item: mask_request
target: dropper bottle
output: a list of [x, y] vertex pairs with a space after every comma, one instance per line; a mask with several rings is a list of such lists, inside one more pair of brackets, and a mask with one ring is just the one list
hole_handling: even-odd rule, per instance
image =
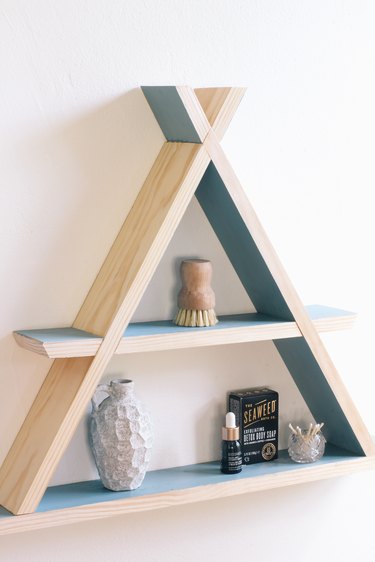
[[229, 411], [226, 415], [225, 427], [222, 428], [222, 449], [221, 472], [225, 474], [235, 474], [241, 472], [242, 468], [242, 456], [241, 445], [239, 439], [239, 428], [235, 422], [235, 414]]

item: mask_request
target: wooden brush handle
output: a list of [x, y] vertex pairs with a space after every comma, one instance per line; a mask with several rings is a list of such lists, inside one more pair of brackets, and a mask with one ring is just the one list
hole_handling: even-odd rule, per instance
[[209, 260], [195, 259], [193, 260], [183, 260], [180, 267], [180, 271], [182, 283], [182, 287], [178, 295], [178, 305], [180, 309], [193, 310], [207, 310], [215, 308], [215, 295], [210, 285], [212, 276], [212, 265]]

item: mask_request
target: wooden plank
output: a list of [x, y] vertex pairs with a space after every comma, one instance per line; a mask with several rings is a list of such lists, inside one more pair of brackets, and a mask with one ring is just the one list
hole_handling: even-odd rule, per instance
[[[117, 354], [157, 351], [243, 343], [251, 342], [276, 340], [288, 338], [298, 338], [302, 336], [295, 322], [287, 322], [261, 314], [252, 313], [248, 314], [223, 317], [219, 316], [219, 323], [215, 326], [204, 328], [195, 328], [176, 327], [171, 321], [136, 324], [130, 324], [115, 353]], [[348, 315], [332, 317], [322, 315], [313, 322], [321, 332], [347, 328], [354, 320], [353, 315], [349, 321]]]
[[203, 109], [200, 104], [195, 92], [191, 87], [185, 86], [177, 86], [176, 88], [179, 95], [192, 123], [198, 134], [202, 143], [209, 132], [211, 128], [205, 113]]
[[237, 475], [221, 475], [218, 462], [213, 462], [148, 472], [141, 488], [130, 492], [112, 492], [104, 489], [99, 481], [92, 481], [53, 487], [48, 489], [36, 513], [15, 517], [4, 511], [0, 511], [0, 534], [9, 534], [97, 519], [187, 504], [299, 484], [340, 476], [375, 467], [375, 458], [351, 456], [333, 446], [327, 445], [326, 453], [322, 460], [309, 465], [302, 465], [291, 462], [286, 451], [281, 451], [279, 459], [268, 463], [261, 463], [246, 467]]
[[193, 90], [186, 86], [143, 86], [142, 90], [167, 141], [179, 142], [200, 143], [204, 140], [209, 130], [209, 125], [202, 109], [197, 102]]
[[[112, 355], [131, 316], [197, 185], [208, 163], [208, 157], [204, 148], [190, 145], [166, 144], [162, 149], [131, 211], [77, 317], [74, 326], [105, 337], [94, 359], [78, 361], [68, 359], [53, 365], [0, 471], [0, 502], [15, 513], [24, 513], [34, 510], [58, 461], [61, 456], [98, 381]], [[199, 123], [200, 133], [205, 135], [209, 126], [194, 94], [182, 89], [178, 94], [191, 109], [193, 124]], [[55, 388], [59, 379], [64, 380], [61, 390], [63, 398], [56, 391], [50, 392], [49, 388]], [[40, 423], [35, 423], [37, 416]]]
[[[116, 350], [116, 354], [187, 348], [245, 342], [271, 340], [275, 339], [302, 336], [295, 322], [287, 322], [265, 315], [255, 313], [220, 316], [218, 325], [207, 328], [193, 328], [177, 327], [171, 320], [136, 323], [130, 324], [123, 335]], [[14, 333], [14, 337], [20, 346], [30, 351], [53, 358], [60, 358], [84, 356], [94, 356], [99, 349], [102, 339], [87, 332], [71, 328], [56, 328], [41, 330], [24, 330]], [[347, 329], [353, 325], [355, 318], [355, 314], [343, 310], [317, 305], [305, 307], [319, 332]]]
[[216, 88], [200, 88], [194, 90], [201, 106], [212, 128], [215, 132], [218, 139], [221, 140], [225, 133], [235, 113], [242, 98], [246, 91], [246, 88], [226, 87], [220, 87]]
[[327, 332], [339, 330], [349, 329], [353, 327], [357, 317], [357, 314], [352, 312], [323, 305], [306, 305], [306, 310], [314, 324], [315, 328], [320, 332]]
[[29, 351], [46, 356], [52, 359], [60, 358], [79, 357], [94, 356], [97, 352], [103, 339], [88, 332], [72, 328], [54, 328], [56, 329], [30, 330], [23, 330], [14, 332], [14, 337], [19, 346]]
[[219, 139], [223, 137], [247, 88], [231, 87], [207, 88], [193, 89], [187, 86], [153, 86], [141, 88], [165, 136], [168, 141], [195, 142], [203, 142], [212, 127]]
[[[106, 334], [121, 306], [127, 306], [125, 326], [129, 322], [144, 290], [148, 283], [165, 250], [166, 246], [185, 211], [208, 164], [208, 156], [203, 146], [187, 143], [165, 143], [148, 177], [108, 255], [74, 322], [73, 327], [99, 335]], [[126, 295], [126, 304], [122, 304]], [[165, 222], [165, 229], [161, 228]]]
[[75, 326], [95, 333], [106, 334], [94, 359], [72, 359], [58, 360], [53, 365], [0, 471], [0, 503], [13, 513], [29, 513], [35, 510], [62, 455], [105, 369], [111, 358], [132, 315], [189, 203], [209, 161], [205, 148], [200, 145], [170, 143], [164, 145], [94, 283], [76, 319]]
[[93, 359], [89, 358], [59, 359], [55, 360], [0, 470], [0, 503], [14, 513], [25, 513], [33, 510], [37, 504], [33, 499], [34, 493], [40, 499], [48, 483], [56, 455], [60, 458], [59, 452], [63, 452], [69, 442], [69, 433], [64, 433], [64, 421], [76, 396]]
[[[310, 363], [303, 371], [300, 361], [293, 364], [300, 365], [300, 371], [297, 376], [295, 368], [291, 369], [297, 383], [311, 375], [307, 373], [320, 371], [322, 375], [314, 380], [314, 384], [319, 386], [314, 394], [307, 394], [305, 385], [301, 385], [304, 399], [313, 412], [315, 405], [314, 396], [322, 395], [329, 385], [331, 392], [326, 402], [325, 421], [327, 425], [338, 428], [338, 421], [330, 412], [338, 413], [346, 432], [333, 431], [330, 436], [331, 442], [358, 453], [363, 451], [366, 455], [375, 455], [375, 446], [352, 400], [330, 358], [314, 326], [290, 281], [277, 255], [269, 241], [248, 199], [225, 156], [214, 133], [210, 132], [204, 143], [213, 161], [197, 191], [198, 199], [201, 203], [208, 219], [216, 232], [257, 310], [291, 320], [295, 320], [307, 344], [304, 360]], [[245, 266], [241, 263], [250, 259], [254, 265], [252, 275], [253, 279], [249, 280], [244, 273]], [[230, 210], [225, 214], [226, 222], [218, 222], [217, 216], [223, 213], [223, 205]], [[250, 237], [252, 242], [244, 244]], [[244, 251], [239, 255], [239, 248]]]

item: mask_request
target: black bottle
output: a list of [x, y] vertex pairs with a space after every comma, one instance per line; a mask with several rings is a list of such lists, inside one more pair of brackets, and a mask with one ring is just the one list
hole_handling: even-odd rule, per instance
[[225, 474], [235, 474], [241, 472], [242, 468], [242, 456], [241, 445], [239, 439], [239, 427], [235, 425], [235, 416], [233, 412], [228, 412], [226, 415], [226, 422], [225, 427], [222, 428], [222, 449], [221, 472]]

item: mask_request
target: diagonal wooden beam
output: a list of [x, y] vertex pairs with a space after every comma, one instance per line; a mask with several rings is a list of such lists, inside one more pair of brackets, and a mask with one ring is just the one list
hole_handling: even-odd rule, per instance
[[184, 143], [165, 143], [97, 277], [73, 325], [105, 337], [94, 358], [55, 360], [0, 470], [0, 503], [14, 514], [29, 513], [35, 510], [63, 453], [73, 434], [101, 377], [113, 354], [131, 317], [192, 197], [209, 162], [206, 150], [203, 145]]
[[[184, 135], [187, 128], [194, 137], [193, 144], [186, 142], [169, 142], [164, 145], [75, 320], [73, 326], [104, 337], [102, 343], [94, 358], [55, 360], [0, 470], [0, 503], [14, 514], [29, 513], [35, 510], [63, 453], [70, 440], [81, 417], [137, 306], [210, 161], [206, 150], [200, 143], [209, 132], [210, 126], [193, 90], [187, 87], [168, 88], [168, 96], [172, 98], [183, 121], [179, 125]], [[157, 99], [158, 111], [162, 112], [161, 122], [166, 118], [167, 127], [171, 126], [168, 115], [169, 103], [162, 109]], [[152, 88], [148, 91], [150, 99], [153, 95]]]
[[217, 139], [221, 140], [225, 133], [239, 105], [242, 98], [246, 91], [246, 88], [232, 87], [218, 87], [214, 88], [201, 88], [193, 90], [206, 116], [211, 127], [216, 134]]
[[247, 88], [231, 87], [201, 88], [194, 90], [187, 86], [152, 86], [141, 88], [163, 133], [168, 141], [176, 141], [202, 143], [212, 128], [219, 139], [223, 137]]
[[[212, 161], [198, 189], [197, 196], [217, 235], [240, 277], [252, 275], [250, 271], [240, 269], [243, 262], [254, 263], [255, 259], [263, 261], [254, 268], [253, 275], [258, 267], [263, 271], [258, 287], [250, 286], [248, 290], [250, 298], [259, 312], [273, 313], [286, 319], [294, 319], [298, 326], [303, 337], [275, 342], [276, 347], [300, 390], [313, 415], [320, 421], [326, 421], [326, 435], [330, 442], [358, 454], [375, 455], [375, 445], [315, 328], [256, 215], [248, 198], [228, 161], [215, 133], [211, 130], [204, 143]], [[248, 254], [242, 254], [236, 258], [236, 250], [233, 246], [233, 240], [238, 241], [247, 230], [249, 246], [253, 248]], [[224, 226], [218, 217], [220, 210], [226, 208], [229, 217], [228, 208], [231, 202], [234, 210], [232, 220]], [[243, 283], [246, 288], [247, 280], [243, 278]], [[268, 284], [271, 289], [264, 291]]]
[[[104, 336], [113, 324], [121, 306], [126, 308], [126, 326], [129, 321], [175, 229], [179, 223], [194, 192], [208, 164], [208, 157], [205, 149], [198, 145], [187, 143], [165, 143], [147, 179], [109, 253], [73, 324], [75, 328], [85, 330], [97, 335]], [[165, 230], [161, 227], [165, 224]]]

